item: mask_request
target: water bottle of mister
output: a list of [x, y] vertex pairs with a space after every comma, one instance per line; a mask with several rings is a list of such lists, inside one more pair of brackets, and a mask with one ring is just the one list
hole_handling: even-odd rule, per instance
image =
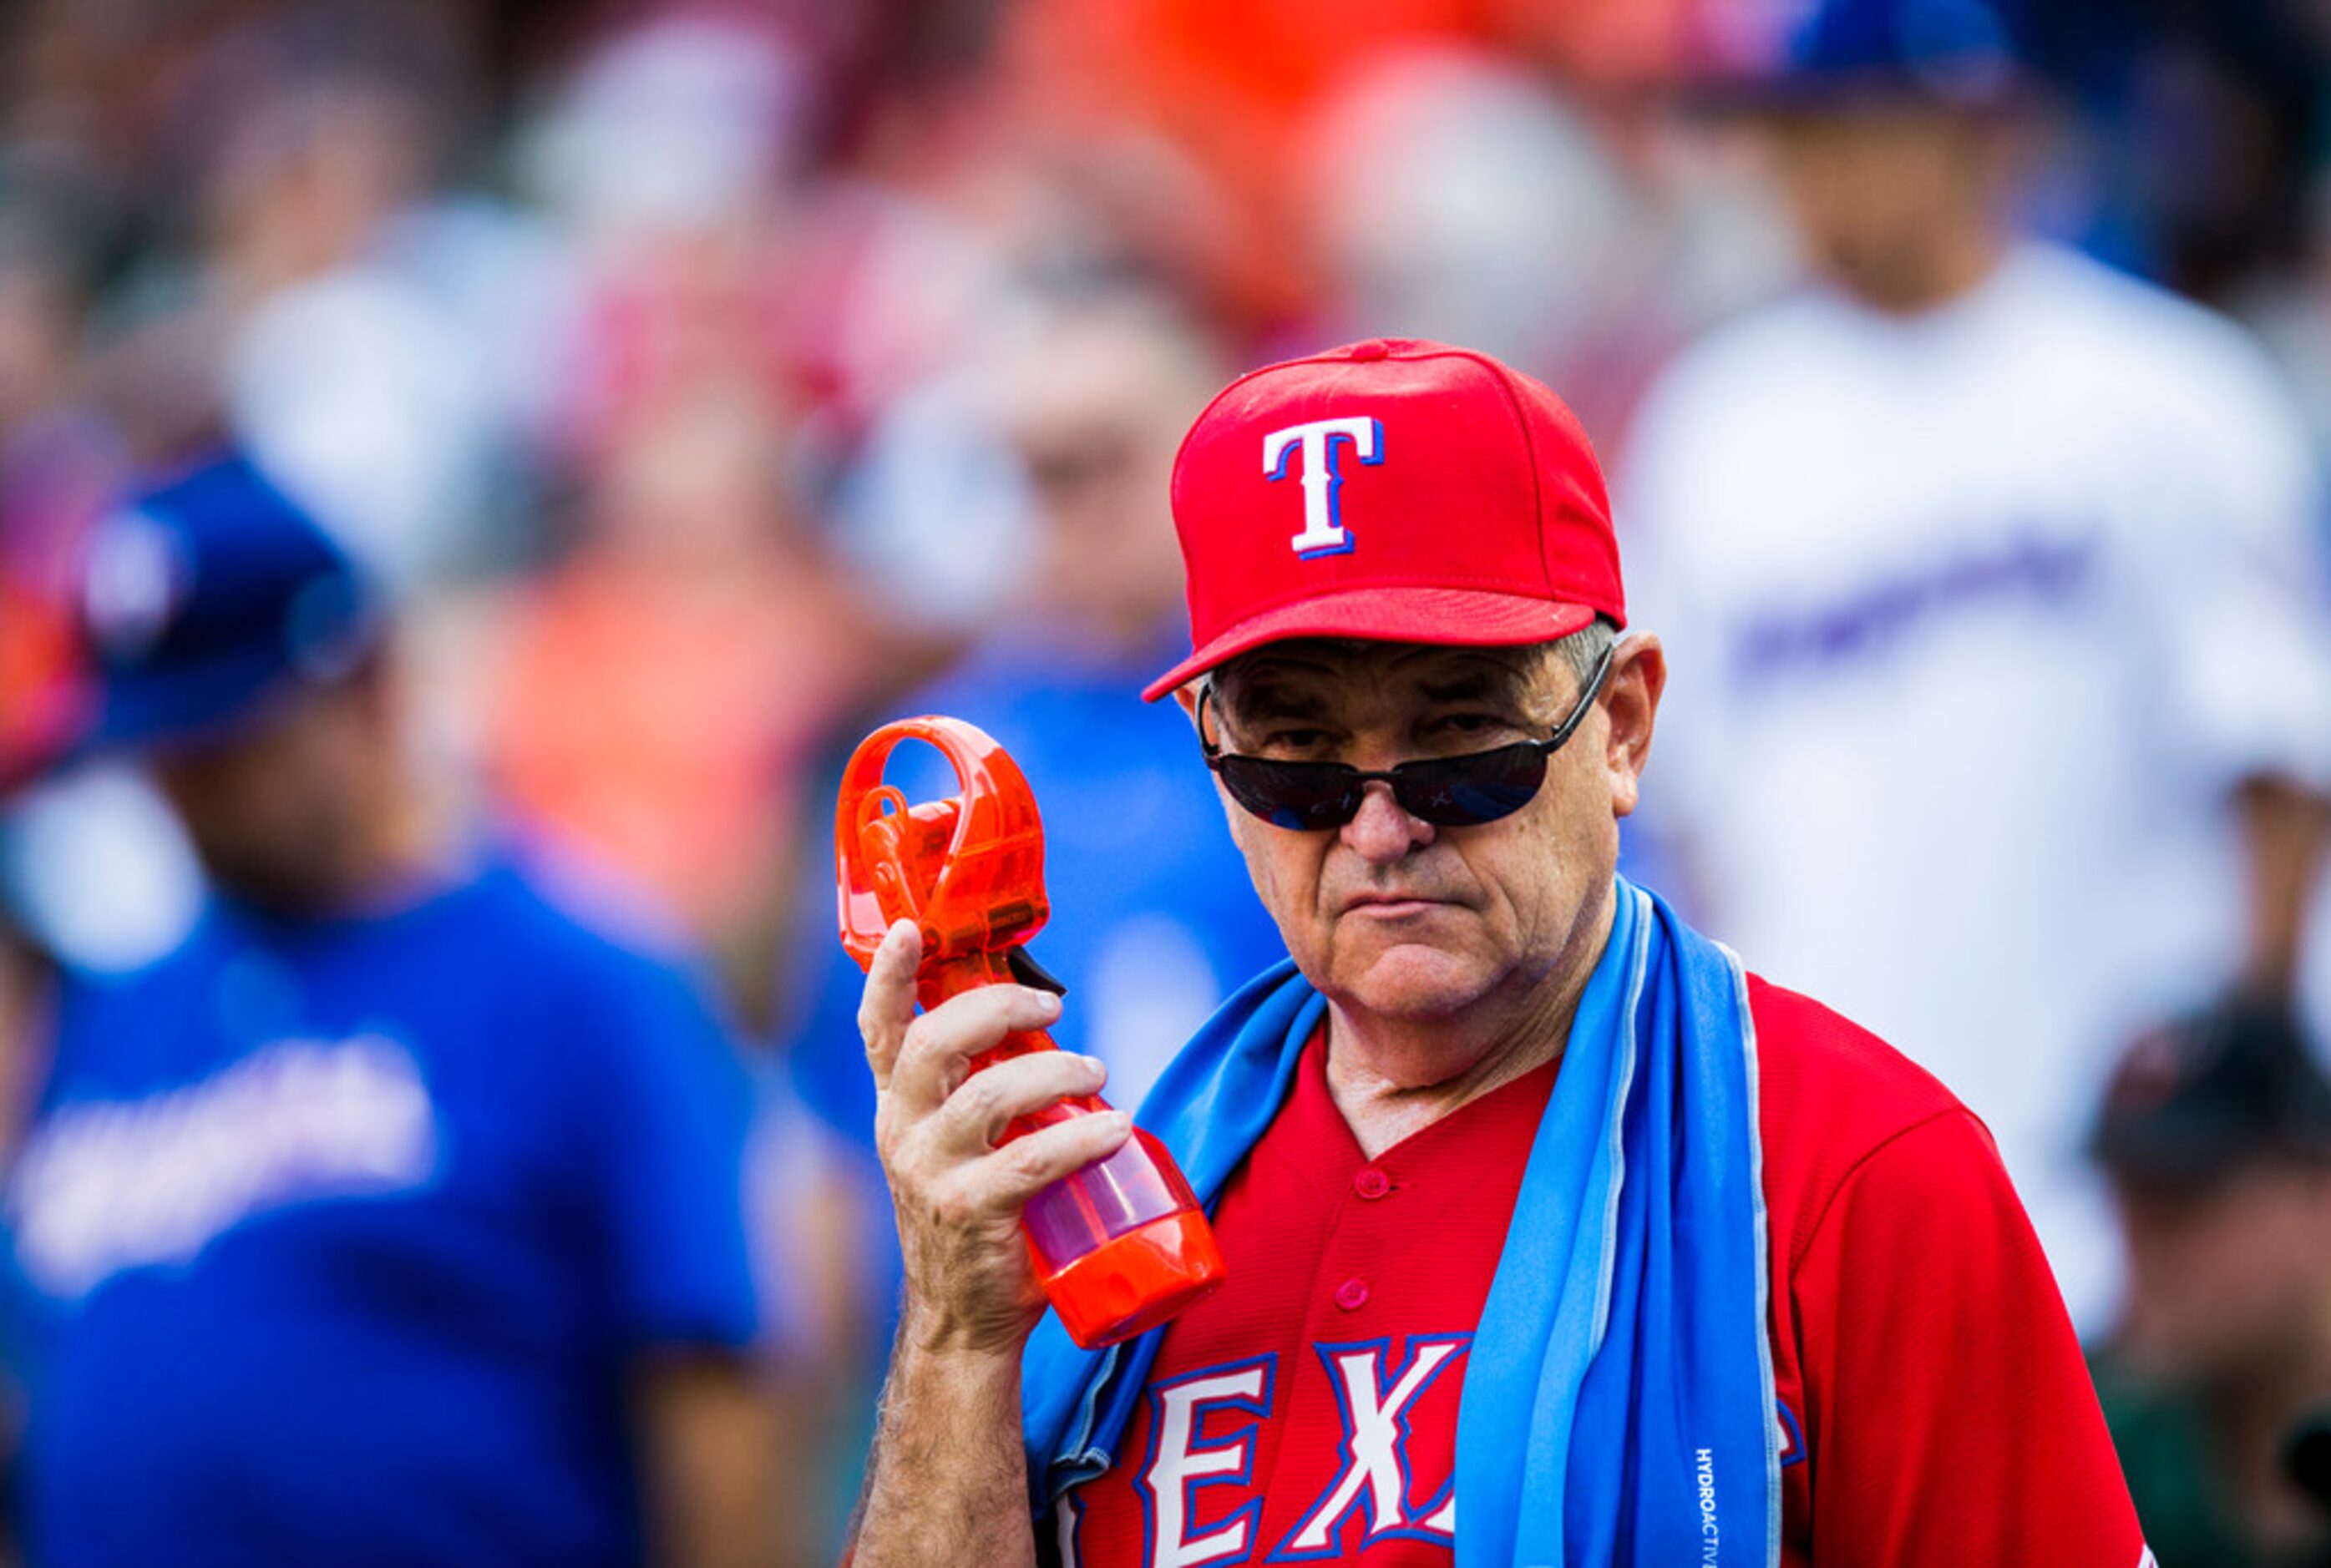
[[[845, 770], [835, 821], [842, 941], [862, 968], [869, 966], [886, 929], [899, 917], [914, 920], [923, 938], [917, 1000], [925, 1010], [975, 986], [1008, 982], [1061, 989], [1026, 954], [1023, 946], [1050, 915], [1042, 880], [1042, 832], [1032, 791], [1017, 766], [992, 736], [961, 720], [927, 716], [886, 725], [861, 744]], [[1161, 1144], [1138, 1128], [1115, 1154], [1042, 1190], [1023, 1210], [1023, 1226], [1038, 1278], [1072, 1339], [1088, 1350], [1133, 1337], [1175, 1316], [1221, 1284], [1224, 1268], [1210, 1226], [1186, 1182]], [[962, 788], [956, 796], [914, 805], [881, 778], [892, 750], [910, 738], [937, 747], [953, 765]], [[1091, 1096], [1064, 1099], [1011, 1124], [1004, 1142], [1068, 1117], [1106, 1111], [1106, 1101]], [[1032, 1050], [1057, 1049], [1046, 1032], [1016, 1031], [971, 1062], [972, 1071]]]

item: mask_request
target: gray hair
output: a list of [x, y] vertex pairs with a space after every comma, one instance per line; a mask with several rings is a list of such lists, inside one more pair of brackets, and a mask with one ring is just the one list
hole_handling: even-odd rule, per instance
[[1544, 654], [1559, 662], [1570, 671], [1575, 688], [1582, 691], [1605, 652], [1614, 645], [1618, 630], [1610, 619], [1598, 613], [1586, 626], [1562, 638], [1539, 645]]

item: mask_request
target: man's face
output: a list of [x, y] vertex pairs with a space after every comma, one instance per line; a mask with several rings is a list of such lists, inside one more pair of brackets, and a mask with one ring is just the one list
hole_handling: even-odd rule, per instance
[[290, 696], [256, 720], [225, 734], [161, 751], [148, 760], [148, 772], [182, 822], [208, 874], [221, 888], [254, 903], [292, 914], [328, 908], [347, 895], [350, 864], [365, 837], [384, 774], [375, 695], [368, 681], [357, 680]]
[[2331, 1170], [2298, 1160], [2260, 1158], [2212, 1182], [2171, 1183], [2116, 1179], [2114, 1192], [2128, 1250], [2131, 1282], [2117, 1343], [2133, 1362], [2151, 1374], [2203, 1386], [2274, 1368], [2313, 1333], [2312, 1318], [2331, 1305], [2331, 1270], [2326, 1265], [2321, 1239], [2331, 1231]]
[[1946, 108], [1906, 99], [1770, 118], [1762, 122], [1763, 142], [1811, 261], [1848, 290], [1883, 309], [1914, 308], [1928, 303], [1936, 266], [1960, 226], [1988, 213], [2009, 165], [2005, 134], [1993, 123]]
[[[1357, 815], [1340, 829], [1298, 832], [1264, 822], [1224, 797], [1229, 822], [1259, 891], [1305, 976], [1343, 1008], [1406, 1023], [1457, 1022], [1487, 1012], [1524, 1016], [1595, 927], [1616, 862], [1618, 817], [1632, 810], [1663, 670], [1656, 640], [1643, 638], [1619, 651], [1603, 701], [1549, 763], [1542, 789], [1520, 812], [1476, 827], [1436, 827], [1405, 813], [1383, 783], [1369, 784]], [[1343, 762], [1367, 770], [1544, 737], [1575, 703], [1578, 685], [1565, 665], [1535, 651], [1294, 641], [1240, 659], [1218, 683], [1223, 749], [1288, 760]], [[1462, 1071], [1472, 1063], [1419, 1060], [1403, 1071], [1427, 1084]]]
[[1146, 635], [1182, 605], [1182, 559], [1167, 502], [1175, 458], [1185, 431], [1223, 376], [1192, 334], [1132, 311], [1070, 317], [1006, 363], [996, 394], [995, 417], [1025, 467], [1042, 525], [1036, 585], [1042, 603]]

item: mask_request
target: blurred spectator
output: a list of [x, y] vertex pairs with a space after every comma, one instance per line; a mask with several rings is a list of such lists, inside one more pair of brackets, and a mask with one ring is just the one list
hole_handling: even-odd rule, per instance
[[2148, 1033], [2123, 1058], [2101, 1109], [2090, 1150], [2110, 1178], [2131, 1266], [2130, 1288], [2118, 1327], [2098, 1362], [2099, 1388], [2148, 1540], [2164, 1568], [2234, 1568], [2331, 1563], [2331, 1516], [2298, 1489], [2285, 1467], [2286, 1435], [2300, 1415], [2331, 1392], [2331, 1087], [2287, 1009], [2240, 1001]]
[[242, 125], [214, 176], [215, 267], [239, 315], [222, 349], [225, 418], [254, 454], [328, 509], [373, 566], [405, 582], [443, 566], [461, 549], [461, 532], [479, 509], [491, 411], [481, 373], [486, 362], [461, 336], [460, 324], [394, 264], [387, 239], [424, 190], [426, 104], [395, 83], [376, 78], [338, 76], [287, 81], [241, 109]]
[[[1137, 300], [1069, 305], [987, 372], [983, 428], [1037, 497], [1032, 546], [1017, 557], [1021, 589], [993, 632], [947, 676], [895, 705], [896, 712], [950, 714], [983, 727], [1008, 749], [1032, 785], [1046, 830], [1045, 878], [1053, 914], [1035, 945], [1040, 960], [1069, 985], [1068, 1008], [1051, 1032], [1063, 1049], [1101, 1058], [1116, 1103], [1136, 1105], [1170, 1054], [1230, 992], [1285, 952], [1243, 878], [1210, 781], [1187, 766], [1194, 740], [1182, 717], [1140, 702], [1140, 689], [1183, 639], [1181, 570], [1166, 497], [1173, 455], [1183, 431], [1222, 376], [1202, 337], [1183, 319]], [[855, 1150], [879, 1269], [865, 1322], [878, 1359], [897, 1294], [898, 1266], [887, 1195], [871, 1148], [875, 1094], [854, 1021], [864, 978], [837, 940], [831, 848], [810, 860], [791, 963], [799, 998], [787, 1038], [798, 1092]], [[889, 777], [916, 801], [951, 794], [959, 787], [935, 752], [910, 746], [894, 760]]]
[[[998, 737], [1029, 777], [1047, 822], [1046, 879], [1057, 915], [1040, 943], [1043, 962], [1070, 985], [1076, 1001], [1054, 1032], [1065, 1049], [1098, 1055], [1111, 1067], [1113, 1094], [1137, 1100], [1172, 1050], [1228, 992], [1280, 953], [1265, 915], [1238, 882], [1224, 899], [1190, 871], [1208, 855], [1232, 853], [1212, 790], [1174, 772], [1191, 739], [1185, 725], [1137, 699], [1151, 662], [1179, 633], [1182, 581], [1166, 490], [1175, 443], [1219, 375], [1180, 319], [1136, 302], [1072, 305], [990, 371], [986, 427], [1024, 473], [1037, 505], [1033, 546], [1019, 559], [1019, 590], [993, 632], [948, 675], [896, 705], [900, 712], [943, 712], [971, 720]], [[797, 1060], [811, 1102], [856, 1138], [871, 1138], [873, 1096], [852, 1022], [862, 979], [833, 937], [831, 855], [817, 856], [799, 932], [812, 980]], [[954, 779], [932, 752], [895, 763], [892, 779], [917, 799], [954, 793]]]
[[[1200, 233], [1212, 245], [1209, 293], [1226, 320], [1249, 328], [1283, 328], [1308, 318], [1322, 293], [1305, 144], [1313, 119], [1346, 87], [1407, 55], [1479, 48], [1526, 64], [1550, 64], [1574, 79], [1627, 82], [1670, 64], [1688, 32], [1685, 0], [1028, 0], [1010, 11], [1001, 51], [1020, 91], [1079, 138], [1101, 142], [1132, 126], [1148, 128], [1194, 160], [1218, 202]], [[1375, 321], [1370, 330], [1424, 331], [1416, 321]], [[1467, 184], [1465, 170], [1449, 171], [1453, 185]], [[1429, 133], [1465, 134], [1461, 122]]]
[[2303, 193], [2323, 146], [2325, 87], [2331, 81], [2331, 29], [2320, 7], [2263, 0], [2022, 0], [2016, 8], [2037, 61], [2079, 103], [2080, 121], [2069, 128], [2083, 166], [2066, 214], [2085, 246], [2203, 300], [2231, 309], [2243, 290], [2288, 265], [2305, 244], [2309, 218]]
[[780, 403], [791, 394], [781, 329], [787, 300], [772, 220], [795, 162], [806, 109], [803, 63], [785, 33], [737, 7], [655, 16], [616, 33], [586, 59], [519, 139], [519, 167], [570, 245], [573, 298], [563, 303], [565, 337], [547, 354], [557, 371], [546, 432], [571, 460], [604, 463], [635, 423], [657, 421], [710, 385], [735, 386]]
[[770, 1415], [745, 1370], [756, 1319], [740, 1201], [744, 1088], [719, 1028], [678, 971], [562, 915], [526, 871], [435, 822], [401, 749], [397, 693], [377, 594], [309, 518], [239, 456], [197, 465], [99, 527], [84, 584], [100, 677], [100, 738], [145, 756], [217, 889], [194, 934], [152, 966], [108, 980], [67, 974], [55, 1001], [52, 1056], [8, 1188], [18, 1362], [30, 1413], [18, 1474], [25, 1540], [33, 1560], [79, 1563], [756, 1563], [767, 1559]]
[[1327, 340], [1354, 339], [1385, 330], [1484, 348], [1563, 387], [1590, 435], [1618, 432], [1649, 378], [1689, 335], [1787, 282], [1791, 255], [1784, 218], [1753, 185], [1720, 176], [1694, 142], [1633, 101], [1582, 100], [1518, 61], [1482, 50], [1446, 47], [1397, 52], [1355, 73], [1318, 102], [1300, 138], [1300, 196], [1324, 273], [1315, 328]]
[[1822, 281], [1718, 331], [1666, 373], [1635, 427], [1620, 494], [1640, 565], [1640, 622], [1671, 642], [1664, 819], [1716, 930], [1760, 955], [1775, 979], [1821, 992], [1942, 1077], [1991, 1126], [2080, 1325], [2098, 1327], [2116, 1284], [2111, 1226], [2075, 1146], [2111, 1043], [2240, 977], [2276, 995], [2291, 988], [2331, 775], [2331, 689], [2316, 531], [2323, 480], [2289, 401], [2258, 348], [2222, 320], [2060, 249], [2019, 238], [2004, 215], [2018, 163], [2020, 71], [1998, 16], [1977, 0], [1831, 0], [1816, 8], [1753, 116]]
[[1300, 182], [1341, 309], [1323, 330], [1334, 339], [1397, 323], [1403, 334], [1469, 345], [1531, 366], [1577, 364], [1589, 337], [1608, 323], [1640, 268], [1643, 225], [1639, 199], [1583, 117], [1543, 81], [1508, 60], [1448, 50], [1401, 53], [1358, 75], [1324, 104], [1303, 140], [1305, 178]]
[[587, 499], [584, 537], [565, 563], [522, 590], [488, 726], [491, 771], [509, 803], [531, 827], [637, 881], [715, 952], [744, 999], [766, 994], [767, 960], [794, 884], [793, 841], [802, 772], [832, 722], [864, 699], [884, 669], [884, 646], [871, 618], [792, 510], [781, 482], [784, 426], [751, 386], [709, 386], [633, 422], [609, 457], [602, 483]]
[[[348, 543], [398, 585], [444, 572], [475, 556], [519, 404], [503, 347], [530, 321], [528, 280], [509, 261], [513, 224], [490, 222], [486, 203], [437, 203], [471, 109], [463, 8], [429, 0], [401, 5], [340, 0], [327, 5], [196, 5], [166, 35], [96, 39], [61, 5], [32, 24], [88, 72], [50, 106], [62, 123], [17, 148], [48, 208], [78, 217], [100, 283], [81, 369], [93, 400], [115, 419], [140, 461], [166, 461], [229, 428], [276, 471], [328, 506]], [[99, 214], [53, 190], [78, 181], [128, 204]], [[477, 310], [478, 292], [502, 293], [500, 310]]]

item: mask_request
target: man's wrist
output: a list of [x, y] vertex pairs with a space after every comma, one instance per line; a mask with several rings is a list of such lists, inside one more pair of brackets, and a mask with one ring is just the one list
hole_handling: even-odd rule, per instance
[[958, 1364], [966, 1373], [990, 1361], [1016, 1371], [1032, 1323], [1016, 1311], [1007, 1317], [993, 1312], [968, 1313], [916, 1300], [910, 1294], [903, 1308], [899, 1331], [898, 1350]]
[[1017, 1350], [955, 1343], [908, 1333], [912, 1314], [903, 1321], [885, 1392], [857, 1538], [860, 1564], [975, 1562], [1012, 1567], [1033, 1562], [1020, 1432], [1020, 1366]]
[[967, 1389], [995, 1382], [1017, 1383], [1025, 1336], [1007, 1342], [976, 1331], [958, 1319], [910, 1313], [902, 1321], [897, 1354], [902, 1368], [917, 1373], [943, 1376]]

